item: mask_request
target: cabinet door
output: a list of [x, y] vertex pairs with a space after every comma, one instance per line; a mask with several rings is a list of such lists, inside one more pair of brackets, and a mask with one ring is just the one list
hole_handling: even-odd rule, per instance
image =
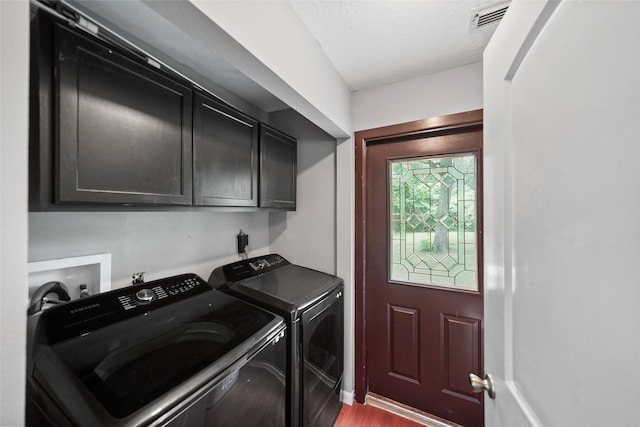
[[297, 151], [297, 144], [296, 140], [262, 123], [260, 134], [260, 206], [265, 207], [295, 210], [296, 206]]
[[58, 26], [56, 30], [56, 74], [57, 160], [55, 201], [59, 203], [163, 204], [190, 205], [192, 200], [191, 131], [192, 94], [189, 88], [98, 43]]
[[195, 205], [216, 206], [257, 206], [258, 154], [258, 122], [226, 105], [202, 94], [196, 93], [194, 111], [194, 201]]

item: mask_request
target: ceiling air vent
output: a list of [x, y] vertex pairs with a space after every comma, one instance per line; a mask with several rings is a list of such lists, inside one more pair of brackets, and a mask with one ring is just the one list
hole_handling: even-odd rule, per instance
[[471, 30], [477, 30], [497, 24], [502, 18], [506, 12], [511, 1], [499, 1], [481, 5], [472, 9], [471, 18]]

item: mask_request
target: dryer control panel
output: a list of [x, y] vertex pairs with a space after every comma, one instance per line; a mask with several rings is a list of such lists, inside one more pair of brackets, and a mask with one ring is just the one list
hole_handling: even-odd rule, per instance
[[228, 282], [236, 282], [271, 271], [275, 269], [283, 267], [290, 264], [285, 258], [277, 254], [271, 254], [263, 256], [256, 257], [230, 264], [226, 265], [222, 267], [225, 278]]

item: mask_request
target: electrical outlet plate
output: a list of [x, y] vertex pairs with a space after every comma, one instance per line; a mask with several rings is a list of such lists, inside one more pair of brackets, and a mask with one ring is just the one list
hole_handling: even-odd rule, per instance
[[79, 298], [80, 288], [80, 284], [86, 284], [90, 294], [95, 294], [111, 290], [111, 253], [65, 258], [34, 262], [28, 263], [29, 281], [29, 297], [38, 287], [47, 282], [52, 281], [58, 281], [64, 283], [67, 287], [72, 299]]

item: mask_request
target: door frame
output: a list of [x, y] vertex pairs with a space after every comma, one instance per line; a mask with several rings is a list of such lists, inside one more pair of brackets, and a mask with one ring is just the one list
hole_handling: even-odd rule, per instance
[[[355, 231], [354, 235], [355, 277], [354, 283], [355, 313], [355, 400], [360, 403], [364, 403], [368, 388], [366, 326], [366, 279], [365, 275], [366, 255], [366, 178], [367, 144], [388, 139], [416, 136], [425, 137], [433, 136], [446, 131], [458, 130], [483, 124], [483, 110], [479, 109], [466, 112], [452, 114], [355, 132], [354, 138], [355, 150]], [[479, 266], [482, 261], [480, 257], [478, 261]]]

